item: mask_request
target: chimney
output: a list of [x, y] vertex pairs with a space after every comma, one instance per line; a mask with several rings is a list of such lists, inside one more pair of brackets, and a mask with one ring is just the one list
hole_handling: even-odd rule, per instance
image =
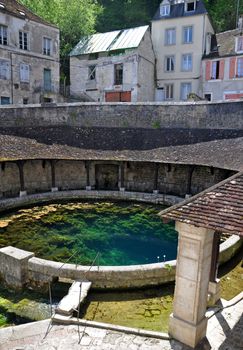
[[211, 33], [207, 33], [206, 38], [206, 55], [208, 55], [211, 51], [211, 45], [212, 35]]
[[243, 15], [240, 15], [238, 21], [238, 28], [242, 33], [243, 27]]

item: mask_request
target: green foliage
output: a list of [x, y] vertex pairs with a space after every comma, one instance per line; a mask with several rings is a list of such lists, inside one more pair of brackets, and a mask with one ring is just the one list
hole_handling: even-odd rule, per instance
[[77, 43], [82, 35], [86, 35], [94, 32], [97, 15], [98, 16], [102, 10], [101, 6], [94, 0], [74, 0], [70, 1], [64, 0], [19, 0], [35, 13], [51, 23], [56, 25], [60, 28], [61, 38], [61, 57], [65, 57]]
[[152, 127], [155, 129], [160, 129], [161, 125], [159, 120], [155, 120], [157, 121], [152, 122]]
[[[236, 20], [237, 6], [238, 0], [227, 1], [223, 0], [204, 0], [204, 2], [209, 12], [210, 17], [211, 15], [212, 22], [217, 33], [218, 32], [224, 31], [236, 28]], [[243, 4], [242, 0], [239, 0], [239, 14], [243, 14]]]

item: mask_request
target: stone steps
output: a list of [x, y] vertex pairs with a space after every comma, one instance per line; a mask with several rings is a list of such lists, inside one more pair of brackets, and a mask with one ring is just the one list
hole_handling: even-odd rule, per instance
[[[57, 307], [55, 311], [56, 314], [67, 316], [72, 316], [73, 312], [77, 310], [79, 306], [79, 302], [82, 303], [85, 299], [91, 287], [92, 283], [93, 282], [85, 281], [74, 281], [69, 290], [67, 295], [61, 300]], [[81, 287], [81, 291], [80, 293], [80, 289]]]

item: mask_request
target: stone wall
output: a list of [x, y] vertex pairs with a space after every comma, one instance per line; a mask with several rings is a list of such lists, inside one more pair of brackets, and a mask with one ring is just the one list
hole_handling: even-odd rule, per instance
[[188, 128], [211, 129], [243, 129], [243, 101], [233, 102], [209, 103], [204, 102], [190, 103], [139, 103], [135, 104], [127, 103], [118, 104], [110, 103], [105, 104], [97, 103], [73, 104], [63, 104], [46, 106], [32, 105], [22, 107], [10, 106], [1, 107], [0, 120], [0, 127], [16, 127], [49, 126], [66, 125], [80, 127], [99, 127], [103, 128], [107, 127], [122, 128], [146, 128], [150, 129], [169, 128]]
[[[53, 184], [51, 165], [51, 160], [26, 160], [23, 164], [23, 172], [24, 182], [22, 190], [29, 194], [47, 192], [54, 188], [61, 190], [84, 190], [88, 185], [94, 190], [119, 190], [120, 187], [125, 188], [126, 191], [152, 193], [154, 189], [159, 191], [159, 193], [183, 197], [187, 194], [193, 195], [198, 193], [226, 178], [231, 174], [228, 170], [221, 169], [203, 166], [197, 166], [174, 164], [157, 164], [158, 170], [158, 176], [156, 181], [156, 163], [140, 162], [96, 161], [90, 161], [89, 169], [89, 185], [87, 182], [87, 170], [84, 161], [78, 160], [61, 160], [55, 161], [55, 184]], [[20, 192], [20, 176], [19, 169], [17, 165], [18, 161], [14, 162], [0, 162], [0, 198], [16, 197]], [[124, 182], [121, 187], [120, 169], [122, 163], [124, 166]]]

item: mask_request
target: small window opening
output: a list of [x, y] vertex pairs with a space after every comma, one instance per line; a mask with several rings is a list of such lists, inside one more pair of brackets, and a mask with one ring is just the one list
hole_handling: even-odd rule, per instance
[[186, 6], [186, 12], [190, 12], [195, 11], [196, 4], [193, 0], [193, 2], [189, 2], [185, 4]]
[[28, 104], [28, 98], [23, 98], [23, 104], [26, 105]]
[[115, 67], [115, 75], [114, 84], [117, 85], [122, 85], [123, 83], [123, 64], [116, 64]]
[[220, 62], [221, 61], [213, 61], [212, 64], [212, 70], [211, 79], [219, 79]]

